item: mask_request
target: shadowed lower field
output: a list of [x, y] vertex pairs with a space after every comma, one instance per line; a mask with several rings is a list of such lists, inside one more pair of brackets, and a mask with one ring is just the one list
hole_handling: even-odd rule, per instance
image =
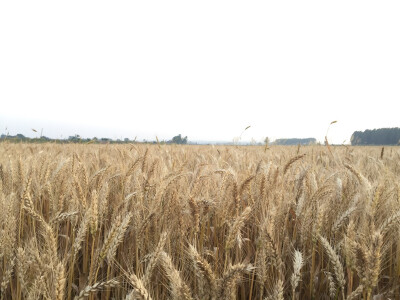
[[400, 204], [400, 148], [348, 147], [265, 147], [141, 145], [31, 145], [0, 143], [0, 275], [2, 299], [309, 299], [371, 299], [375, 296], [399, 300], [400, 251], [399, 238]]

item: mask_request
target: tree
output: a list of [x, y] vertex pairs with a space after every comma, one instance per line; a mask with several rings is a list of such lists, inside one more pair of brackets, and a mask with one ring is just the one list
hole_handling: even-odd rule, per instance
[[69, 136], [68, 140], [72, 142], [79, 142], [81, 139], [80, 135], [76, 134], [73, 136]]
[[170, 142], [170, 143], [179, 144], [187, 144], [188, 139], [187, 136], [183, 138], [182, 138], [181, 134], [178, 135], [173, 137], [171, 141]]
[[269, 145], [270, 141], [269, 137], [267, 137], [264, 139], [264, 143], [267, 147]]

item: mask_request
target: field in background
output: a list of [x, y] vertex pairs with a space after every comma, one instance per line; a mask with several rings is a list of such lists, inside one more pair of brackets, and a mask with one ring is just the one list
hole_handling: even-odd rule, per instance
[[160, 299], [370, 299], [399, 298], [400, 255], [399, 232], [400, 210], [400, 148], [356, 147], [265, 147], [142, 145], [31, 145], [1, 143], [0, 149], [0, 265], [1, 299]]

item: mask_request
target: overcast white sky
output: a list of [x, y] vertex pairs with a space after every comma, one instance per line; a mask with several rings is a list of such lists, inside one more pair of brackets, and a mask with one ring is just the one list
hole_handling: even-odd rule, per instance
[[328, 133], [332, 143], [348, 142], [353, 131], [385, 127], [399, 127], [400, 87], [400, 1], [340, 1], [220, 1], [216, 0], [184, 1], [22, 1], [0, 1], [0, 133], [21, 133], [30, 136], [37, 135], [30, 128], [43, 129], [43, 134], [50, 137], [66, 137], [75, 133], [85, 137], [98, 137], [152, 139], [169, 139], [180, 132], [191, 140], [230, 140], [240, 135], [246, 126], [252, 125], [242, 136], [243, 140], [270, 138], [314, 137], [322, 141], [330, 121], [337, 120]]

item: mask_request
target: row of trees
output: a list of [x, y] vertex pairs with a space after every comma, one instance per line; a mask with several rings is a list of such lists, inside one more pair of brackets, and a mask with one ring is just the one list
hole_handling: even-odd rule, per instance
[[[128, 138], [114, 140], [110, 138], [99, 138], [95, 137], [90, 139], [91, 138], [83, 138], [79, 135], [70, 136], [66, 139], [52, 139], [45, 136], [41, 136], [36, 138], [30, 138], [20, 134], [14, 135], [16, 136], [2, 134], [0, 137], [0, 141], [4, 141], [6, 140], [14, 142], [39, 143], [49, 142], [68, 143], [116, 143], [120, 144], [125, 143], [136, 143], [136, 137], [133, 141]], [[182, 137], [180, 133], [179, 135], [175, 136], [169, 141], [162, 141], [159, 143], [178, 144], [188, 144], [188, 136]], [[151, 141], [143, 140], [143, 143], [156, 143], [159, 141]]]
[[46, 142], [69, 143], [132, 143], [136, 141], [125, 138], [124, 140], [116, 139], [118, 140], [113, 140], [109, 138], [101, 138], [99, 139], [95, 137], [93, 138], [83, 138], [79, 135], [70, 136], [65, 139], [54, 139], [43, 136], [33, 138], [27, 137], [21, 134], [14, 135], [8, 135], [2, 134], [0, 137], [0, 141], [22, 142], [29, 143], [42, 143]]
[[278, 139], [276, 140], [271, 144], [276, 145], [315, 145], [317, 142], [318, 141], [314, 138], [290, 138], [288, 139]]
[[354, 132], [351, 138], [351, 144], [354, 145], [400, 145], [400, 128], [395, 128], [383, 128], [371, 130], [365, 130], [364, 132], [358, 131]]

